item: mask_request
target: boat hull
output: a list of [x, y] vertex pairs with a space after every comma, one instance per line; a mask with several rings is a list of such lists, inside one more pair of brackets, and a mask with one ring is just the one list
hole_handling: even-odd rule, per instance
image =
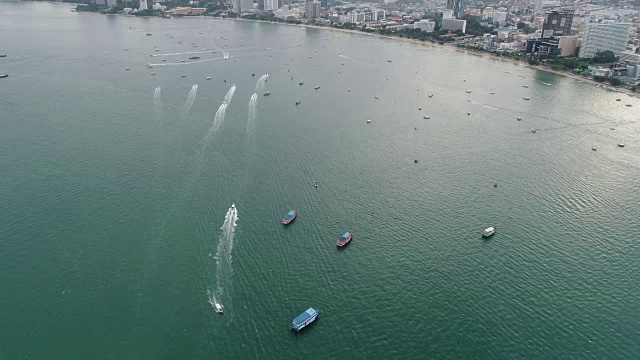
[[283, 225], [288, 225], [292, 222], [297, 218], [297, 214], [290, 218], [285, 218], [281, 221]]
[[350, 243], [350, 242], [352, 239], [352, 234], [350, 234], [347, 238], [343, 240], [344, 239], [338, 239], [337, 244], [336, 242], [337, 247], [343, 247]]

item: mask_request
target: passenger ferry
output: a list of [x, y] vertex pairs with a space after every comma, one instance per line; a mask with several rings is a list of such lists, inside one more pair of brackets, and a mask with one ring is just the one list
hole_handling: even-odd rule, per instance
[[291, 328], [295, 331], [299, 331], [314, 321], [317, 317], [319, 312], [318, 309], [310, 308], [306, 310], [306, 311], [294, 318], [291, 324]]
[[297, 216], [297, 212], [293, 210], [290, 210], [282, 219], [282, 224], [287, 225], [293, 221]]

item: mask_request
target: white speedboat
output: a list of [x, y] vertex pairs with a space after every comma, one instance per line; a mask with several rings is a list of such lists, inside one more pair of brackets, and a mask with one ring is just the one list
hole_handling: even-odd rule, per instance
[[213, 308], [216, 313], [220, 313], [221, 314], [223, 313], [224, 309], [223, 305], [217, 302], [213, 302], [212, 305]]
[[489, 237], [495, 234], [496, 230], [495, 227], [490, 227], [486, 229], [485, 229], [482, 235], [484, 237]]
[[367, 123], [371, 123], [371, 120], [367, 120]]

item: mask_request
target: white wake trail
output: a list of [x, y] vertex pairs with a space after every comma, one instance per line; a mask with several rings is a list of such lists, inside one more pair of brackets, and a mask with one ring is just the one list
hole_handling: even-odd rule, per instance
[[188, 114], [195, 101], [197, 93], [198, 88], [198, 84], [194, 84], [191, 89], [185, 102], [181, 115], [181, 122], [185, 121]]
[[258, 80], [255, 88], [255, 92], [257, 93], [262, 92], [265, 86], [266, 81], [269, 75], [267, 74], [263, 74]]
[[161, 97], [161, 86], [157, 86], [154, 91], [154, 92], [153, 96], [154, 100], [159, 100]]
[[257, 101], [257, 93], [253, 93], [251, 97], [249, 102], [248, 111], [247, 133], [252, 133], [254, 129], [254, 125], [256, 113]]
[[214, 303], [222, 304], [221, 299], [224, 292], [225, 288], [229, 286], [231, 282], [232, 268], [232, 252], [234, 243], [235, 231], [237, 225], [238, 213], [234, 203], [227, 213], [223, 224], [221, 230], [217, 245], [215, 258], [216, 264], [215, 281], [213, 285], [213, 290], [208, 290], [208, 300], [212, 307]]
[[233, 84], [225, 96], [223, 102], [227, 104], [227, 105], [231, 103], [231, 101], [236, 90], [236, 86], [237, 85]]

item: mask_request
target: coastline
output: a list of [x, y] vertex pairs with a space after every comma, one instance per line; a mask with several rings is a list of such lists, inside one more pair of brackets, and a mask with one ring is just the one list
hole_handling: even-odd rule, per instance
[[434, 46], [448, 49], [501, 61], [507, 61], [517, 65], [523, 65], [534, 70], [542, 71], [569, 78], [589, 84], [599, 85], [606, 90], [619, 92], [632, 96], [636, 96], [636, 92], [623, 87], [617, 87], [612, 85], [599, 82], [566, 72], [552, 69], [542, 65], [531, 65], [526, 62], [500, 56], [482, 51], [476, 51], [460, 48], [446, 44], [441, 44], [400, 37], [395, 36], [383, 35], [376, 33], [369, 33], [358, 30], [343, 29], [326, 26], [322, 26], [306, 24], [295, 24], [254, 19], [231, 18], [215, 17], [215, 19], [239, 21], [252, 22], [257, 22], [291, 26], [296, 27], [305, 27], [333, 31], [378, 37], [379, 38], [388, 39], [426, 46]]

